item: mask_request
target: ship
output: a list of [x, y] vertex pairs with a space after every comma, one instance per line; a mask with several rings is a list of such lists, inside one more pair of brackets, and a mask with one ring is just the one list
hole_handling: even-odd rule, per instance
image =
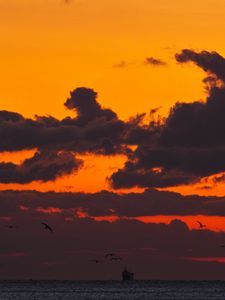
[[126, 267], [125, 267], [122, 273], [122, 280], [125, 281], [133, 281], [134, 279], [134, 273], [128, 271]]

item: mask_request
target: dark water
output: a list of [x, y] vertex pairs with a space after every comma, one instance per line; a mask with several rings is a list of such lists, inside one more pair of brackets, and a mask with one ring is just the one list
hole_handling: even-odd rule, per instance
[[127, 283], [112, 281], [99, 282], [95, 281], [0, 281], [0, 300], [38, 300], [43, 299], [50, 300], [95, 299], [155, 299], [180, 299], [196, 299], [200, 300], [211, 299], [225, 299], [225, 282], [221, 281], [136, 281]]

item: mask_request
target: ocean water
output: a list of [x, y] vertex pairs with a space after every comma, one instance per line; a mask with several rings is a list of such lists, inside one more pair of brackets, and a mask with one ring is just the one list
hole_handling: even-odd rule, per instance
[[172, 300], [179, 299], [196, 299], [200, 300], [211, 299], [217, 299], [215, 300], [225, 299], [225, 281], [138, 281], [130, 282], [104, 281], [0, 281], [0, 300], [41, 300], [39, 299], [54, 300], [99, 299], [152, 299], [174, 299]]

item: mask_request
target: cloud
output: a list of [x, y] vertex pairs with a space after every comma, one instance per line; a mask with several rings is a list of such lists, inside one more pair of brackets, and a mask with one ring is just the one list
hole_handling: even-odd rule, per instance
[[[111, 279], [119, 279], [123, 268], [125, 264], [134, 271], [136, 279], [225, 279], [225, 274], [223, 261], [224, 257], [224, 250], [220, 246], [224, 244], [225, 232], [215, 232], [207, 229], [201, 230], [194, 230], [189, 228], [186, 223], [176, 218], [168, 224], [158, 223], [145, 223], [132, 219], [137, 216], [144, 215], [169, 215], [173, 214], [188, 215], [202, 214], [209, 215], [225, 215], [225, 197], [217, 197], [183, 196], [176, 193], [149, 190], [141, 194], [119, 194], [103, 191], [95, 194], [73, 193], [60, 193], [52, 192], [42, 193], [34, 191], [0, 191], [0, 222], [1, 228], [0, 253], [1, 279], [25, 279], [29, 278], [38, 279], [105, 279], [105, 273], [109, 271]], [[123, 261], [116, 263], [106, 262], [97, 268], [90, 259], [104, 259], [104, 253], [112, 251], [123, 257]], [[112, 222], [94, 220], [99, 216], [110, 216], [118, 215], [117, 221]], [[46, 222], [54, 228], [54, 234], [50, 234], [42, 229], [41, 222]], [[7, 224], [14, 224], [18, 227], [13, 230], [6, 228]], [[74, 273], [74, 264], [77, 268]]]
[[[33, 149], [38, 149], [39, 152], [50, 156], [54, 153], [65, 153], [72, 158], [74, 153], [90, 153], [107, 155], [122, 154], [128, 155], [131, 151], [129, 146], [134, 144], [147, 134], [147, 128], [140, 125], [141, 121], [141, 117], [137, 116], [125, 122], [119, 119], [117, 115], [110, 109], [103, 108], [97, 101], [97, 93], [91, 89], [82, 87], [76, 89], [70, 93], [70, 97], [65, 101], [65, 107], [74, 111], [75, 118], [67, 117], [62, 120], [59, 120], [51, 116], [36, 116], [35, 119], [28, 119], [17, 113], [6, 111], [0, 111], [0, 137], [2, 142], [0, 146], [0, 152], [9, 151], [15, 151]], [[19, 166], [13, 164], [1, 162], [0, 167], [2, 174], [0, 182], [15, 182], [26, 183], [35, 180], [43, 180], [44, 174], [40, 176], [28, 175], [28, 162]], [[61, 174], [69, 174], [74, 168], [71, 158], [71, 167], [66, 172], [63, 165]], [[44, 181], [56, 179], [54, 175], [50, 176], [46, 175]], [[60, 173], [59, 169], [56, 173]], [[39, 167], [44, 167], [39, 164]]]
[[114, 188], [120, 188], [124, 187], [129, 188], [134, 186], [145, 187], [156, 187], [160, 188], [185, 184], [195, 183], [201, 180], [201, 178], [222, 172], [225, 170], [225, 150], [220, 148], [216, 149], [197, 149], [193, 148], [189, 149], [179, 148], [165, 148], [159, 147], [155, 148], [139, 146], [135, 153], [133, 161], [129, 161], [125, 164], [124, 168], [117, 171], [111, 176], [111, 181]]
[[46, 149], [62, 151], [72, 151], [82, 153], [89, 152], [110, 154], [123, 152], [123, 145], [127, 142], [124, 140], [125, 132], [129, 133], [129, 129], [133, 125], [129, 122], [127, 124], [120, 120], [112, 110], [108, 109], [103, 109], [96, 100], [97, 94], [93, 90], [85, 88], [79, 88], [71, 93], [71, 97], [67, 99], [65, 106], [69, 109], [73, 109], [78, 116], [73, 118], [68, 117], [62, 120], [58, 120], [50, 116], [46, 117], [42, 117], [38, 116], [34, 119], [28, 119], [19, 114], [5, 111], [0, 111], [0, 137], [2, 141], [0, 147], [0, 151], [14, 151], [37, 148], [40, 149]]
[[195, 216], [203, 214], [207, 216], [225, 216], [225, 197], [207, 197], [194, 195], [188, 196], [183, 196], [177, 193], [169, 192], [164, 192], [150, 189], [142, 193], [138, 193], [120, 194], [104, 191], [92, 194], [90, 193], [62, 193], [52, 192], [44, 193], [32, 191], [0, 191], [0, 219], [9, 216], [15, 218], [28, 211], [31, 215], [39, 212], [52, 214], [56, 213], [64, 217], [75, 219], [81, 213], [88, 218], [105, 217], [111, 217], [116, 216], [123, 219], [140, 217], [141, 216], [155, 216], [159, 215], [170, 216], [176, 215], [183, 216]]
[[180, 63], [192, 62], [194, 63], [205, 71], [215, 75], [224, 81], [225, 79], [225, 62], [224, 57], [223, 57], [219, 54], [217, 52], [213, 52], [203, 51], [198, 53], [192, 50], [186, 49], [184, 49], [179, 53], [175, 55], [176, 60]]
[[166, 62], [160, 59], [152, 57], [148, 57], [145, 59], [145, 63], [146, 65], [159, 66], [166, 66], [167, 64]]
[[137, 130], [139, 134], [146, 133], [146, 128], [140, 126], [137, 122], [137, 118], [133, 118], [125, 122], [119, 119], [117, 115], [110, 109], [102, 108], [97, 101], [97, 94], [94, 90], [86, 88], [76, 88], [64, 104], [67, 108], [74, 111], [74, 113], [78, 115], [73, 118], [69, 117], [59, 120], [51, 116], [36, 116], [35, 119], [28, 119], [19, 114], [5, 111], [0, 111], [0, 137], [2, 141], [0, 147], [0, 151], [16, 151], [36, 148], [40, 150], [59, 151], [70, 151], [78, 153], [92, 153], [109, 155], [122, 153], [126, 154], [129, 150], [128, 145], [132, 144], [131, 138], [133, 140]]
[[207, 72], [207, 77], [203, 80], [207, 85], [208, 96], [205, 102], [196, 101], [192, 103], [177, 103], [171, 110], [168, 117], [162, 123], [154, 125], [153, 136], [151, 140], [143, 140], [138, 146], [132, 157], [127, 162], [124, 167], [113, 174], [110, 179], [113, 187], [116, 188], [140, 186], [141, 187], [166, 187], [175, 186], [183, 184], [192, 184], [198, 182], [201, 178], [220, 173], [225, 171], [225, 140], [224, 136], [225, 126], [225, 89], [224, 85], [225, 71], [225, 59], [215, 52], [211, 52], [204, 51], [197, 53], [191, 50], [184, 50], [175, 57], [180, 64], [191, 61]]
[[[102, 107], [98, 100], [98, 94], [93, 89], [82, 87], [73, 90], [64, 105], [68, 109], [74, 111], [74, 117], [69, 117], [59, 120], [51, 116], [37, 116], [33, 119], [28, 119], [17, 113], [5, 111], [0, 111], [0, 151], [16, 151], [36, 148], [41, 153], [68, 153], [67, 155], [91, 153], [95, 154], [110, 155], [125, 154], [128, 159], [123, 168], [109, 175], [109, 181], [114, 189], [136, 187], [168, 187], [195, 183], [205, 177], [225, 172], [225, 139], [224, 135], [225, 127], [225, 89], [224, 85], [225, 75], [225, 59], [215, 52], [202, 51], [198, 53], [192, 50], [183, 50], [176, 55], [176, 60], [180, 63], [192, 62], [208, 73], [203, 81], [207, 88], [207, 96], [206, 101], [196, 101], [192, 103], [179, 102], [172, 107], [168, 117], [155, 120], [152, 117], [148, 125], [142, 121], [146, 114], [137, 115], [125, 121], [120, 119], [112, 109]], [[43, 176], [28, 180], [26, 173], [24, 176], [24, 165], [19, 166], [2, 162], [0, 167], [6, 176], [1, 180], [13, 183], [13, 177], [18, 182], [29, 182], [33, 180], [42, 180]], [[69, 174], [73, 169], [72, 165], [61, 174]], [[45, 180], [54, 180], [56, 176], [46, 176]], [[156, 111], [151, 110], [151, 115]]]
[[99, 118], [103, 118], [108, 121], [115, 119], [117, 119], [117, 116], [112, 110], [108, 109], [103, 109], [97, 101], [97, 93], [91, 89], [86, 88], [82, 87], [83, 88], [78, 88], [72, 92], [71, 93], [71, 97], [67, 99], [67, 100], [64, 105], [69, 109], [75, 110], [76, 111], [78, 115], [76, 119], [76, 124], [81, 125], [81, 126], [91, 121], [95, 120]]
[[128, 67], [134, 63], [131, 63], [124, 60], [122, 60], [122, 61], [116, 64], [114, 64], [114, 68], [124, 69]]
[[0, 183], [19, 183], [23, 184], [25, 183], [29, 183], [33, 181], [39, 181], [46, 182], [52, 180], [54, 180], [59, 177], [76, 171], [82, 166], [82, 161], [74, 158], [75, 157], [71, 153], [61, 152], [53, 152], [46, 151], [42, 152], [36, 152], [33, 157], [25, 160], [23, 162], [20, 166], [12, 163], [0, 163]]
[[114, 68], [122, 69], [126, 69], [133, 66], [134, 67], [139, 67], [144, 65], [145, 66], [149, 66], [149, 65], [157, 67], [167, 66], [167, 63], [164, 61], [160, 59], [152, 57], [148, 57], [143, 61], [129, 61], [123, 60], [118, 63], [114, 64]]
[[[185, 223], [177, 219], [173, 220], [170, 224], [156, 224], [152, 223], [146, 224], [133, 220], [119, 220], [113, 223], [96, 221], [89, 218], [77, 218], [68, 220], [64, 214], [45, 214], [40, 211], [31, 211], [21, 210], [21, 214], [14, 217], [13, 222], [19, 226], [17, 229], [9, 231], [6, 227], [2, 226], [0, 245], [0, 263], [2, 271], [0, 275], [0, 279], [44, 279], [104, 279], [107, 271], [112, 279], [119, 279], [123, 268], [125, 264], [134, 271], [136, 279], [225, 279], [225, 273], [223, 264], [208, 261], [209, 257], [222, 260], [224, 252], [220, 247], [225, 239], [225, 233], [206, 230], [190, 230]], [[106, 262], [97, 268], [90, 260], [97, 258], [103, 259], [106, 251], [113, 251], [123, 257], [123, 261], [118, 263]], [[54, 228], [54, 234], [50, 235], [42, 227], [40, 223], [43, 219]], [[77, 267], [74, 273], [74, 266]], [[173, 265], [173, 272], [170, 271]], [[184, 267], [186, 271], [182, 272]]]

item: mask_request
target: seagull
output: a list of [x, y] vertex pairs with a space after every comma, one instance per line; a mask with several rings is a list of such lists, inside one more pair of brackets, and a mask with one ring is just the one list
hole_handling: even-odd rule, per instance
[[12, 225], [5, 225], [4, 227], [11, 229], [18, 228], [18, 226]]
[[105, 253], [105, 258], [106, 258], [110, 257], [111, 258], [115, 256], [115, 254], [113, 253], [107, 253], [106, 255]]
[[89, 260], [91, 261], [96, 263], [96, 264], [100, 263], [104, 263], [102, 262], [104, 261], [98, 260], [92, 259], [94, 260]]
[[199, 221], [196, 222], [199, 224], [200, 228], [203, 228], [207, 226], [205, 225]]
[[46, 223], [42, 223], [44, 222], [40, 223], [44, 226], [44, 229], [48, 230], [52, 233], [53, 233], [53, 229]]

